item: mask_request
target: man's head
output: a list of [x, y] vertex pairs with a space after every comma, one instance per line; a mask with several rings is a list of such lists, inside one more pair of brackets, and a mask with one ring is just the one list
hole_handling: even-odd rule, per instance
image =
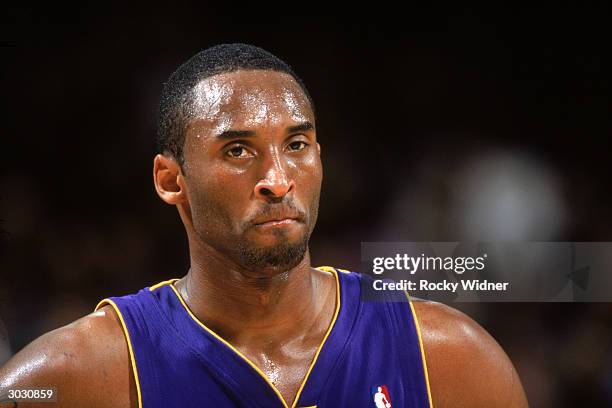
[[184, 160], [183, 151], [186, 129], [189, 123], [198, 113], [196, 103], [195, 87], [203, 80], [218, 74], [233, 72], [239, 70], [260, 70], [285, 73], [293, 77], [307, 98], [314, 113], [314, 104], [311, 97], [301, 79], [296, 75], [288, 64], [261, 48], [245, 44], [221, 44], [202, 51], [195, 55], [182, 65], [172, 74], [164, 85], [160, 99], [158, 123], [157, 142], [159, 152], [170, 154], [182, 165]]
[[155, 184], [159, 195], [166, 202], [177, 206], [190, 238], [223, 254], [245, 268], [254, 269], [286, 270], [298, 264], [306, 252], [309, 238], [316, 222], [322, 175], [319, 146], [316, 140], [314, 111], [312, 101], [303, 84], [285, 63], [263, 50], [243, 44], [217, 46], [201, 52], [180, 67], [165, 85], [162, 96], [158, 139], [161, 154], [156, 156], [154, 163]]

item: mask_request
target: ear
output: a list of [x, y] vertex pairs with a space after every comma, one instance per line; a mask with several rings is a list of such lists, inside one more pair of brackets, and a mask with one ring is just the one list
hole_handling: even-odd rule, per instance
[[165, 202], [171, 205], [177, 205], [187, 200], [187, 193], [183, 174], [180, 166], [176, 160], [172, 157], [161, 154], [157, 154], [154, 159], [153, 174], [154, 182], [156, 190], [160, 198]]
[[321, 147], [319, 143], [317, 141], [317, 148], [319, 156], [321, 155]]

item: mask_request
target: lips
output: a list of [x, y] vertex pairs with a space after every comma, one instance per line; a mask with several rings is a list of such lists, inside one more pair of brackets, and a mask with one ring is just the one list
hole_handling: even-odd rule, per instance
[[273, 218], [260, 220], [254, 223], [254, 225], [258, 226], [267, 225], [277, 225], [288, 224], [292, 222], [294, 222], [298, 219], [295, 217], [287, 217], [285, 218]]
[[287, 218], [289, 219], [277, 220], [273, 220], [262, 223], [256, 224], [256, 227], [274, 227], [278, 226], [279, 227], [283, 226], [287, 226], [297, 221], [295, 219], [291, 219]]
[[274, 214], [270, 214], [261, 217], [257, 217], [253, 222], [254, 226], [271, 225], [282, 225], [291, 223], [299, 220], [299, 215], [294, 212], [281, 212]]

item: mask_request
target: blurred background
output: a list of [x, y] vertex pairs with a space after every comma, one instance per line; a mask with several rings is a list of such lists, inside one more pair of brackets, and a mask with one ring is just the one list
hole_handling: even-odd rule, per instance
[[[609, 12], [606, 5], [598, 9], [450, 10], [443, 14], [429, 10], [415, 10], [400, 14], [392, 10], [367, 17], [320, 17], [288, 14], [282, 17], [237, 17], [202, 6], [176, 6], [61, 8], [54, 4], [45, 8], [2, 6], [0, 36], [2, 106], [0, 196], [1, 241], [0, 274], [0, 363], [38, 336], [88, 313], [103, 297], [126, 294], [168, 278], [182, 276], [188, 268], [186, 238], [176, 210], [158, 200], [152, 184], [156, 108], [162, 84], [177, 66], [201, 49], [222, 42], [246, 42], [263, 47], [288, 62], [302, 78], [316, 102], [318, 138], [322, 146], [325, 172], [319, 221], [310, 244], [314, 264], [359, 269], [361, 241], [448, 241], [471, 240], [612, 241], [612, 193], [610, 189], [610, 81]], [[612, 406], [612, 303], [483, 303], [454, 305], [473, 317], [499, 341], [516, 365], [533, 407]]]

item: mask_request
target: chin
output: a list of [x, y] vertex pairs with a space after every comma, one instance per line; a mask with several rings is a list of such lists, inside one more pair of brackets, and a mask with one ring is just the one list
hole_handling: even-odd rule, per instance
[[295, 267], [304, 259], [308, 249], [308, 236], [304, 235], [295, 239], [291, 239], [285, 235], [283, 238], [278, 237], [265, 243], [243, 243], [238, 245], [238, 255], [242, 265], [248, 269], [257, 270], [268, 270], [272, 272], [279, 272], [286, 271]]

